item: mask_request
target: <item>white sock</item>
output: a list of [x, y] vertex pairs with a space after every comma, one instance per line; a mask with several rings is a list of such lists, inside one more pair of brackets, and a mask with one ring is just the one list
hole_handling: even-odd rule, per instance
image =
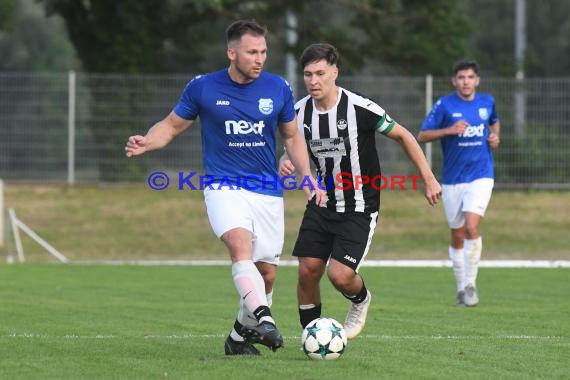
[[268, 306], [267, 299], [265, 292], [265, 284], [263, 279], [257, 268], [251, 260], [244, 260], [232, 264], [232, 277], [240, 298], [240, 306], [242, 301], [248, 313], [253, 313], [259, 306]]
[[464, 264], [464, 249], [456, 249], [451, 246], [448, 247], [449, 256], [452, 262], [452, 268], [456, 282], [457, 291], [462, 291], [464, 288], [465, 271]]
[[[240, 300], [240, 307], [237, 318], [238, 322], [245, 326], [257, 326], [258, 322], [254, 315], [247, 310], [245, 303], [241, 297]], [[271, 292], [267, 294], [266, 293], [267, 303], [270, 308], [272, 304], [272, 298], [273, 292]]]
[[230, 337], [235, 341], [240, 342], [242, 342], [246, 340], [240, 335], [237, 332], [233, 327], [230, 333]]
[[242, 298], [240, 298], [240, 306], [237, 317], [237, 321], [243, 325], [246, 326], [255, 326], [258, 324], [257, 320], [253, 314], [248, 310]]
[[482, 238], [481, 236], [476, 239], [470, 240], [466, 239], [464, 240], [465, 260], [465, 285], [471, 284], [476, 287], [476, 281], [478, 273], [478, 267], [482, 251]]

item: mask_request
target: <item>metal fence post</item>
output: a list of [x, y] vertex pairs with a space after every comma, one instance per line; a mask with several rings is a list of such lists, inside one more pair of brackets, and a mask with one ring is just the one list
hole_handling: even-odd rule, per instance
[[[427, 74], [425, 81], [425, 102], [426, 116], [428, 112], [429, 113], [433, 105], [433, 78], [431, 74]], [[432, 168], [432, 143], [428, 141], [425, 145], [426, 149], [425, 154], [430, 168]]]
[[74, 71], [70, 71], [68, 78], [68, 172], [67, 181], [70, 186], [74, 185], [75, 181], [75, 115], [76, 93], [76, 75]]
[[4, 192], [3, 190], [4, 188], [2, 179], [0, 179], [0, 249], [1, 251], [4, 245], [4, 232], [5, 234], [4, 225]]

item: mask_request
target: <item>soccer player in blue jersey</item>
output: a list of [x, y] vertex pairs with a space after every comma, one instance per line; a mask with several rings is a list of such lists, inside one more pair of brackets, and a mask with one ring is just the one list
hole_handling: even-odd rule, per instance
[[[309, 156], [314, 163], [323, 188], [327, 188], [327, 198], [326, 207], [320, 207], [312, 201], [307, 205], [293, 251], [299, 262], [297, 291], [300, 323], [303, 328], [313, 320], [321, 316], [322, 307], [320, 291], [320, 281], [326, 270], [329, 279], [333, 285], [349, 302], [349, 309], [343, 326], [349, 339], [357, 338], [364, 326], [372, 296], [359, 272], [368, 252], [378, 219], [380, 204], [380, 186], [372, 180], [382, 175], [376, 145], [376, 136], [381, 135], [398, 142], [418, 171], [425, 186], [425, 197], [430, 205], [435, 205], [440, 198], [441, 188], [414, 136], [405, 128], [396, 122], [374, 101], [337, 85], [339, 53], [335, 47], [326, 43], [316, 43], [308, 46], [301, 55], [304, 83], [309, 94], [295, 104], [299, 129], [303, 131], [309, 150]], [[280, 160], [280, 174], [284, 176], [294, 173], [296, 166], [285, 153]]]
[[275, 324], [270, 309], [277, 265], [282, 251], [284, 236], [284, 216], [282, 190], [277, 181], [276, 135], [279, 131], [290, 156], [312, 185], [304, 188], [309, 200], [314, 197], [317, 203], [322, 203], [323, 192], [318, 190], [316, 182], [311, 175], [305, 142], [297, 128], [292, 89], [282, 77], [262, 71], [267, 57], [266, 29], [250, 19], [233, 22], [226, 30], [227, 56], [230, 62], [229, 68], [196, 77], [189, 82], [171, 113], [152, 127], [145, 136], [130, 136], [125, 149], [128, 157], [163, 148], [200, 118], [205, 175], [210, 179], [204, 193], [208, 217], [213, 230], [228, 248], [232, 264], [232, 277], [240, 298], [240, 307], [235, 323], [225, 343], [225, 355], [260, 355], [254, 343], [265, 345], [274, 351], [283, 346], [283, 339]]
[[478, 63], [474, 61], [462, 60], [454, 65], [452, 83], [456, 91], [441, 98], [437, 101], [423, 123], [418, 138], [418, 142], [427, 142], [440, 139], [443, 155], [442, 183], [443, 199], [446, 218], [451, 231], [451, 243], [448, 250], [457, 287], [457, 305], [476, 306], [479, 302], [476, 284], [479, 263], [482, 251], [482, 240], [479, 230], [480, 221], [484, 215], [490, 200], [494, 183], [494, 168], [492, 150], [500, 145], [500, 124], [495, 105], [495, 100], [491, 95], [477, 92], [476, 89], [480, 82]]

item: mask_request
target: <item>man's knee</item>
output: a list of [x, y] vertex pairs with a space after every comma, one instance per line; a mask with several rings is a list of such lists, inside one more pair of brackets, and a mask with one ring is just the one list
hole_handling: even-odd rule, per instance
[[467, 220], [465, 226], [465, 239], [473, 240], [479, 237], [479, 219], [475, 220], [471, 221]]
[[300, 281], [318, 281], [322, 277], [324, 269], [324, 264], [320, 259], [309, 260], [305, 259], [301, 259], [299, 262], [298, 272]]
[[354, 280], [357, 275], [353, 269], [343, 265], [330, 265], [327, 274], [329, 279], [335, 288], [340, 289], [345, 289], [350, 287]]
[[479, 225], [481, 218], [481, 216], [475, 213], [467, 212], [465, 216], [465, 238], [471, 240], [475, 239], [479, 237]]
[[464, 248], [463, 247], [465, 236], [465, 229], [466, 228], [462, 227], [461, 228], [455, 229], [451, 229], [451, 244], [453, 248], [458, 249]]

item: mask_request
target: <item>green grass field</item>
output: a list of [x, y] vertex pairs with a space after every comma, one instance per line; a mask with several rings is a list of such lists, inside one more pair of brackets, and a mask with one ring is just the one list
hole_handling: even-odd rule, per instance
[[[285, 338], [286, 347], [274, 353], [261, 346], [263, 357], [226, 357], [223, 353], [223, 343], [237, 312], [237, 298], [228, 267], [63, 265], [46, 263], [19, 265], [0, 264], [0, 374], [1, 379], [279, 379], [518, 379], [567, 379], [570, 372], [570, 301], [569, 297], [570, 269], [481, 269], [479, 277], [480, 305], [474, 309], [453, 307], [455, 292], [450, 268], [363, 268], [362, 272], [374, 296], [363, 335], [349, 342], [345, 355], [335, 362], [319, 362], [308, 360], [300, 350], [300, 334], [295, 297], [296, 267], [281, 267], [275, 291], [273, 313]], [[323, 315], [343, 321], [348, 302], [323, 281]]]
[[[206, 216], [202, 193], [198, 191], [153, 191], [146, 184], [116, 185], [106, 187], [84, 186], [73, 187], [12, 184], [5, 185], [5, 206], [14, 208], [19, 218], [70, 260], [154, 260], [227, 259], [226, 250], [213, 234]], [[570, 228], [570, 191], [504, 191], [496, 190], [486, 216], [481, 225], [484, 247], [483, 259], [570, 259], [568, 232]], [[383, 191], [382, 196], [382, 210], [368, 259], [447, 259], [447, 247], [449, 243], [449, 232], [444, 218], [442, 204], [433, 208], [428, 205], [420, 191]], [[302, 191], [286, 191], [286, 235], [283, 258], [289, 259], [306, 201]], [[37, 244], [23, 234], [22, 239], [27, 261], [55, 261]], [[14, 244], [6, 247], [14, 252]]]

